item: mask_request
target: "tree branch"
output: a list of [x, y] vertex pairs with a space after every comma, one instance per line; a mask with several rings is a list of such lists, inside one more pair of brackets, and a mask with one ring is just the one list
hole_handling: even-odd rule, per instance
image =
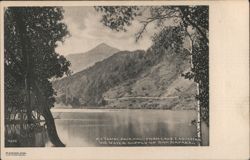
[[206, 35], [201, 29], [198, 25], [193, 22], [191, 22], [193, 21], [189, 19], [185, 12], [183, 8], [179, 7], [180, 10], [182, 14], [183, 18], [183, 20], [185, 20], [191, 25], [195, 28], [197, 29], [197, 30], [200, 34], [206, 41], [208, 44], [209, 42], [209, 41]]
[[143, 25], [139, 32], [136, 34], [136, 42], [141, 38], [143, 33], [145, 32], [148, 25], [150, 23], [157, 20], [162, 20], [168, 18], [180, 18], [180, 16], [174, 15], [166, 15], [168, 14], [156, 17], [150, 17], [146, 19], [148, 20], [144, 21], [140, 21], [142, 24], [143, 22]]

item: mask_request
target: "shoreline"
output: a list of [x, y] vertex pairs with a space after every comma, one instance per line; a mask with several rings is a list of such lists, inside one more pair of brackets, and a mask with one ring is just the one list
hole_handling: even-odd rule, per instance
[[137, 111], [153, 111], [151, 110], [158, 111], [164, 111], [162, 110], [167, 111], [195, 111], [195, 109], [159, 109], [161, 108], [157, 109], [149, 109], [148, 107], [148, 109], [130, 108], [79, 108], [75, 109], [69, 108], [68, 109], [62, 108], [52, 108], [51, 111], [52, 113], [63, 112], [105, 112], [114, 111], [112, 112], [117, 111], [115, 112], [120, 111], [126, 111], [130, 110]]

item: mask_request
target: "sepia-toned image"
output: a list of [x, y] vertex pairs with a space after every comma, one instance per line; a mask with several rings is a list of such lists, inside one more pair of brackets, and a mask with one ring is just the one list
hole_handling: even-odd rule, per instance
[[249, 50], [249, 38], [246, 29], [248, 25], [246, 3], [242, 0], [241, 2], [179, 1], [84, 1], [69, 1], [0, 2], [1, 30], [1, 99], [1, 154], [0, 159], [8, 160], [23, 159], [69, 160], [88, 159], [108, 159], [112, 160], [131, 159], [244, 159], [249, 156], [249, 89]]
[[4, 51], [5, 123], [5, 147], [65, 147], [114, 146], [208, 146], [209, 114], [208, 47], [209, 39], [208, 35], [209, 13], [209, 6], [89, 6], [87, 7], [6, 7], [4, 11], [4, 38], [5, 42]]

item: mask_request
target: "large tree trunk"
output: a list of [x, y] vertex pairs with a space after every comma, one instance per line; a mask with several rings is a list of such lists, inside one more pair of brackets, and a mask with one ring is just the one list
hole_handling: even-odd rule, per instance
[[51, 142], [57, 147], [65, 147], [65, 146], [61, 141], [59, 138], [57, 133], [55, 124], [54, 119], [50, 110], [48, 109], [50, 108], [45, 107], [43, 114], [43, 116], [45, 119], [47, 127], [48, 135], [50, 139]]
[[47, 103], [45, 98], [42, 94], [42, 92], [38, 85], [34, 82], [33, 84], [32, 82], [32, 87], [34, 90], [35, 95], [36, 95], [39, 107], [39, 110], [42, 114], [45, 119], [45, 123], [46, 121], [48, 135], [50, 140], [55, 147], [65, 147], [65, 146], [61, 141], [57, 133], [55, 124], [54, 119]]
[[47, 104], [47, 99], [43, 96], [42, 92], [36, 84], [34, 79], [31, 79], [32, 70], [32, 66], [31, 61], [32, 63], [29, 47], [31, 44], [29, 38], [27, 35], [26, 27], [23, 18], [24, 14], [23, 14], [21, 9], [17, 8], [13, 8], [13, 18], [14, 18], [16, 22], [16, 26], [19, 33], [21, 46], [25, 68], [25, 84], [26, 94], [26, 105], [28, 122], [31, 122], [32, 117], [31, 112], [32, 114], [31, 101], [31, 95], [30, 97], [31, 91], [31, 84], [34, 92], [37, 97], [39, 108], [39, 109], [44, 117], [46, 122], [47, 127], [48, 135], [52, 143], [57, 147], [63, 147], [65, 146], [58, 137], [55, 124], [54, 119]]
[[[200, 102], [198, 99], [197, 104], [197, 125], [196, 123], [197, 127], [196, 125], [197, 129], [197, 137], [198, 141], [197, 144], [198, 146], [202, 146], [202, 132], [201, 128], [202, 130], [201, 123], [201, 111], [200, 106]], [[197, 83], [197, 95], [199, 95], [199, 83]]]
[[[198, 139], [197, 144], [198, 146], [202, 146], [202, 132], [201, 128], [202, 130], [201, 117], [201, 113], [200, 102], [201, 101], [197, 100], [197, 105], [196, 109], [197, 113], [196, 130], [197, 138]], [[193, 60], [193, 50], [194, 40], [190, 34], [188, 32], [186, 27], [186, 33], [187, 31], [190, 41], [190, 47], [191, 45], [190, 50], [190, 57], [191, 71], [194, 67]], [[199, 83], [196, 83], [196, 92], [197, 90], [196, 94], [198, 95], [200, 94], [199, 91], [199, 87], [200, 87]]]

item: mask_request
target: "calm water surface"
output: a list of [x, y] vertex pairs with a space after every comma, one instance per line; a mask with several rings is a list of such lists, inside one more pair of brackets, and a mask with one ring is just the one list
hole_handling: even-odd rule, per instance
[[[192, 145], [196, 145], [194, 142], [186, 144], [179, 141], [172, 143], [171, 138], [192, 138], [196, 137], [196, 127], [190, 122], [196, 118], [196, 111], [181, 111], [159, 110], [119, 110], [97, 109], [81, 109], [73, 110], [75, 109], [59, 110], [55, 109], [52, 111], [55, 118], [56, 125], [59, 136], [66, 145], [68, 147], [113, 146], [156, 146], [161, 145], [165, 146]], [[164, 140], [158, 138], [165, 138], [166, 142], [163, 145], [158, 142]], [[151, 139], [147, 139], [145, 145], [145, 138], [153, 138]], [[204, 141], [208, 141], [206, 137]], [[207, 133], [207, 128], [204, 129]], [[204, 136], [207, 137], [206, 133]]]

